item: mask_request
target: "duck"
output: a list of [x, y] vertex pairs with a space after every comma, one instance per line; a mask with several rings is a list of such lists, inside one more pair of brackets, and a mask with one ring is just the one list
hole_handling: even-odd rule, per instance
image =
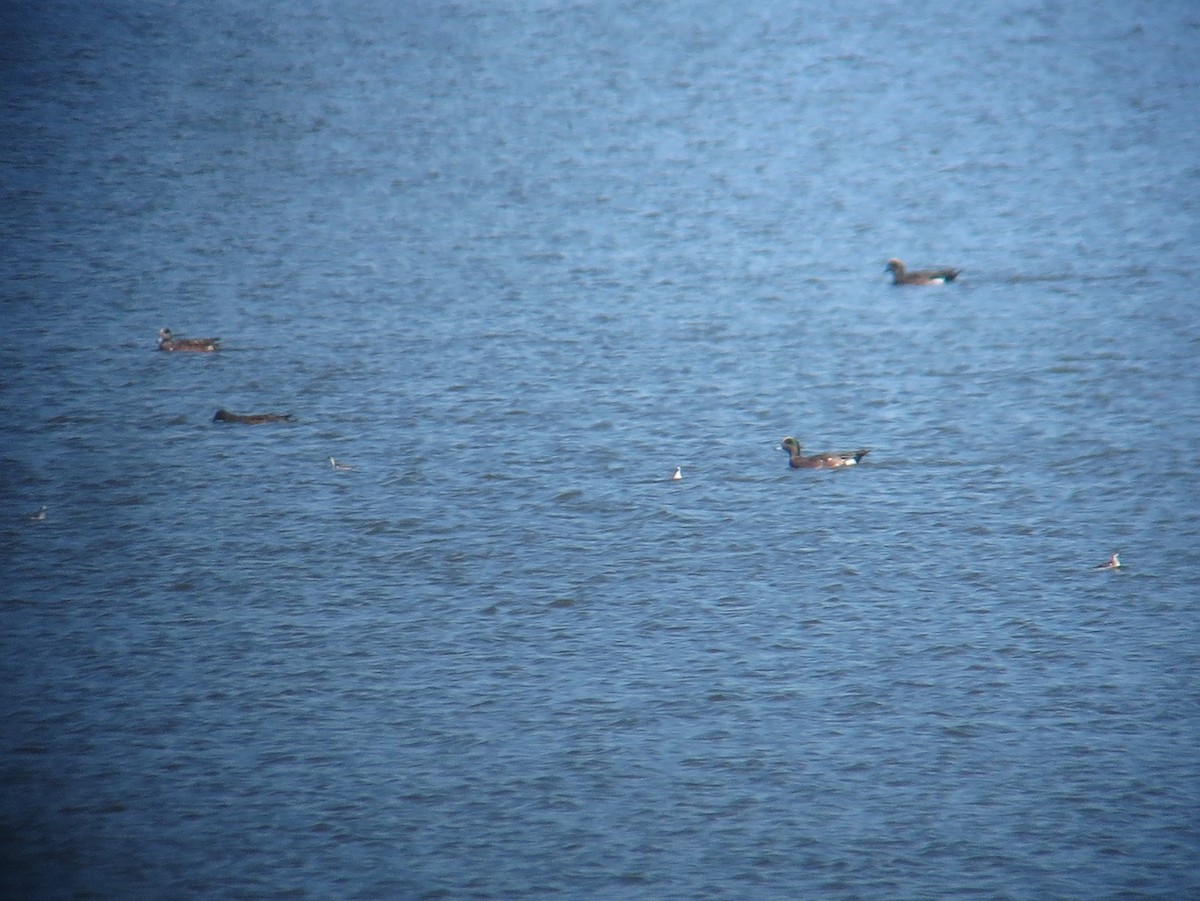
[[293, 422], [296, 418], [291, 414], [268, 413], [256, 414], [238, 414], [227, 411], [222, 408], [215, 412], [212, 422], [230, 422], [246, 424], [260, 424], [276, 422]]
[[175, 337], [169, 328], [162, 328], [159, 332], [158, 350], [172, 352], [214, 352], [219, 350], [220, 338], [189, 338]]
[[46, 505], [42, 505], [38, 511], [26, 515], [28, 520], [34, 522], [38, 522], [45, 521], [47, 517], [47, 511], [48, 509]]
[[904, 262], [894, 257], [888, 261], [885, 271], [893, 274], [893, 285], [939, 285], [954, 280], [962, 270], [950, 268], [942, 268], [907, 272]]
[[355, 469], [355, 466], [338, 461], [333, 457], [331, 455], [328, 459], [332, 469], [336, 471], [351, 471]]
[[1112, 553], [1109, 560], [1104, 563], [1097, 565], [1094, 569], [1102, 570], [1117, 569], [1123, 567], [1120, 562], [1118, 553]]
[[793, 437], [785, 437], [777, 449], [783, 450], [789, 454], [789, 467], [797, 469], [812, 469], [835, 468], [856, 465], [864, 456], [868, 454], [870, 449], [863, 449], [847, 452], [827, 452], [806, 456], [802, 455], [802, 445]]
[[670, 478], [672, 480], [682, 480], [683, 477], [681, 467], [677, 465], [674, 472]]

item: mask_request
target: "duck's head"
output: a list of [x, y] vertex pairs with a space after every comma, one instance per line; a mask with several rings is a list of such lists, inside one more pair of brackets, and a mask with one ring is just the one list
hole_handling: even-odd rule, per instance
[[801, 444], [793, 437], [784, 437], [778, 449], [786, 451], [790, 454], [799, 454], [802, 449]]
[[903, 262], [896, 258], [892, 258], [886, 264], [885, 271], [893, 274], [894, 275], [903, 275], [905, 271], [905, 266]]

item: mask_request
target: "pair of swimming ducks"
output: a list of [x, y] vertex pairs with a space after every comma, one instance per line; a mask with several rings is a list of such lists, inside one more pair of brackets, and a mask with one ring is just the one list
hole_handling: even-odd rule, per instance
[[[892, 273], [893, 285], [926, 285], [943, 284], [953, 280], [960, 274], [961, 270], [950, 268], [943, 268], [908, 271], [902, 260], [894, 258], [888, 261], [884, 271]], [[161, 328], [159, 334], [158, 350], [170, 352], [215, 352], [219, 350], [220, 338], [198, 338], [176, 337], [169, 328]]]
[[[954, 280], [962, 270], [948, 268], [908, 271], [901, 260], [894, 258], [888, 261], [885, 271], [892, 274], [894, 285], [929, 285], [942, 284]], [[158, 349], [167, 352], [217, 352], [220, 348], [220, 337], [201, 337], [195, 338], [175, 336], [169, 328], [161, 328], [159, 334]]]
[[[169, 328], [163, 328], [159, 331], [158, 350], [166, 352], [211, 353], [220, 350], [220, 338], [199, 337], [193, 338], [175, 336]], [[222, 408], [215, 412], [213, 422], [228, 422], [252, 425], [276, 422], [292, 422], [295, 417], [291, 414], [269, 413], [241, 414], [232, 413]]]
[[[800, 443], [793, 437], [786, 437], [781, 443], [780, 448], [789, 454], [789, 467], [799, 469], [814, 469], [837, 468], [855, 465], [868, 453], [870, 449], [862, 449], [844, 452], [828, 452], [804, 456]], [[948, 268], [908, 271], [902, 260], [894, 258], [888, 261], [885, 271], [892, 274], [894, 285], [936, 285], [952, 281], [960, 274], [961, 270]]]

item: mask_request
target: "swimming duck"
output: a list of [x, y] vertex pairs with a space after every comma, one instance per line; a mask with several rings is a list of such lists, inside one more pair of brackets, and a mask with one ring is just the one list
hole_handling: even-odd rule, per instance
[[1108, 561], [1093, 568], [1104, 570], [1120, 568], [1122, 565], [1119, 560], [1119, 553], [1112, 553]]
[[332, 469], [338, 471], [351, 471], [355, 469], [355, 466], [338, 461], [334, 457], [330, 456], [328, 459]]
[[214, 352], [219, 350], [220, 338], [176, 338], [169, 328], [162, 328], [159, 333], [158, 350], [163, 351], [194, 352]]
[[38, 511], [28, 514], [27, 519], [33, 522], [38, 522], [45, 521], [47, 517], [47, 506], [42, 505]]
[[266, 413], [260, 414], [238, 414], [229, 412], [220, 408], [215, 414], [212, 420], [214, 422], [232, 422], [246, 424], [259, 424], [277, 422], [292, 422], [296, 418], [291, 414]]
[[680, 480], [683, 478], [682, 475], [681, 466], [677, 466], [673, 474], [670, 478], [672, 480]]
[[838, 468], [846, 466], [856, 465], [865, 455], [869, 453], [869, 449], [861, 449], [849, 452], [837, 452], [823, 453], [806, 456], [802, 455], [802, 445], [793, 437], [785, 437], [778, 449], [786, 451], [789, 456], [789, 464], [790, 468], [805, 469]]
[[943, 268], [908, 272], [901, 260], [894, 258], [888, 261], [885, 271], [893, 273], [893, 285], [924, 285], [941, 284], [954, 280], [961, 271], [953, 268]]

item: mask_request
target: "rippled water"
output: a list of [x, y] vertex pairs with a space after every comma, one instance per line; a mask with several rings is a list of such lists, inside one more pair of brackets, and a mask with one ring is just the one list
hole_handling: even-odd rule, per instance
[[[4, 9], [2, 407], [5, 415], [0, 885], [12, 897], [1184, 898], [1200, 893], [1197, 567], [1200, 562], [1197, 249], [1200, 18], [1190, 3], [835, 3], [811, 12], [791, 4], [484, 3], [88, 4], [14, 2]], [[837, 473], [790, 471], [776, 445], [790, 433], [815, 450], [872, 447], [862, 466]], [[895, 290], [882, 272], [888, 257], [965, 269], [953, 286]], [[156, 331], [223, 336], [220, 355], [157, 354]], [[215, 409], [293, 412], [297, 423], [251, 427], [211, 423]], [[1116, 550], [1125, 569], [1092, 570]]]

